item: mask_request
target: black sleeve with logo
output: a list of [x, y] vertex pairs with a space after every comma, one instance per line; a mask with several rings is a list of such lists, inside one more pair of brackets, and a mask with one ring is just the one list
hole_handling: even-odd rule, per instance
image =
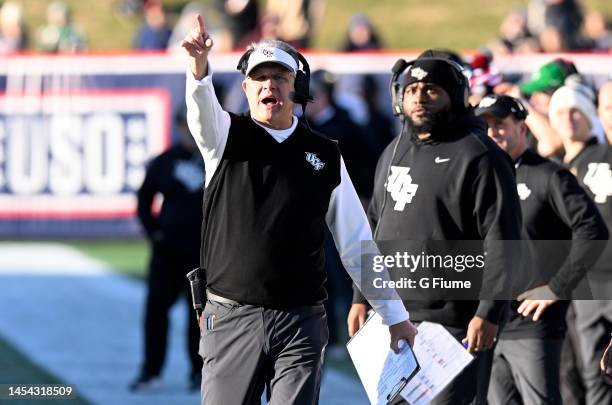
[[[588, 143], [578, 156], [569, 164], [570, 171], [575, 174], [578, 180], [593, 200], [599, 211], [608, 229], [612, 229], [612, 147], [608, 145], [598, 144], [595, 139]], [[589, 274], [598, 277], [610, 277], [610, 272], [612, 260], [612, 243], [607, 243], [605, 248], [594, 268]]]

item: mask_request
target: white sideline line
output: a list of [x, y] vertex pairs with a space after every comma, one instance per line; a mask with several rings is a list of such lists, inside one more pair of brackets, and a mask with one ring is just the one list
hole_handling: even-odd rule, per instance
[[43, 275], [99, 275], [106, 274], [110, 271], [110, 267], [104, 263], [87, 256], [72, 248], [61, 244], [53, 243], [29, 243], [25, 244], [15, 243], [0, 243], [0, 274]]
[[[164, 386], [159, 392], [147, 394], [132, 394], [127, 389], [128, 383], [136, 376], [142, 357], [142, 325], [145, 290], [145, 283], [112, 273], [107, 265], [84, 255], [72, 248], [58, 244], [24, 244], [0, 243], [0, 334], [35, 363], [49, 371], [67, 383], [73, 384], [92, 404], [141, 405], [199, 405], [199, 393], [188, 393], [187, 388], [188, 361], [185, 346], [185, 327], [188, 315], [185, 302], [175, 305], [170, 315], [169, 345], [163, 377]], [[324, 374], [320, 403], [324, 405], [367, 404], [367, 399], [360, 383], [328, 368]]]

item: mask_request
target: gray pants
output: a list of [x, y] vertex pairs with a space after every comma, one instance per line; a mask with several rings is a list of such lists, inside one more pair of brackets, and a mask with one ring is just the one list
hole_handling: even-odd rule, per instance
[[497, 344], [495, 351], [492, 375], [488, 395], [488, 399], [491, 405], [522, 404], [562, 404], [559, 386], [560, 376], [560, 358], [563, 339], [500, 339]]
[[[305, 404], [318, 404], [322, 371], [323, 353], [328, 340], [327, 320], [323, 305], [297, 307], [284, 310], [276, 310], [248, 305], [233, 305], [208, 300], [204, 310], [201, 325], [202, 333], [199, 352], [203, 359], [202, 386], [202, 405], [243, 404], [259, 404], [264, 387], [268, 387], [269, 403], [274, 405]], [[214, 321], [209, 321], [214, 314]]]
[[[612, 301], [592, 300], [593, 301], [577, 300], [573, 302], [576, 317], [575, 322], [576, 331], [578, 336], [579, 354], [582, 361], [582, 377], [585, 390], [585, 404], [590, 405], [612, 403], [612, 386], [606, 384], [601, 377], [599, 363], [605, 349], [610, 339], [610, 332], [612, 328]], [[608, 284], [612, 288], [611, 283]]]

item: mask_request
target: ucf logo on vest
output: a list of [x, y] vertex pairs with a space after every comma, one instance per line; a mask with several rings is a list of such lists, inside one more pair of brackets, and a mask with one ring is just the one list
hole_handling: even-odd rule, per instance
[[587, 185], [594, 195], [594, 199], [596, 203], [606, 203], [607, 197], [612, 196], [612, 171], [609, 163], [589, 163], [587, 172], [583, 180], [584, 184]]
[[394, 210], [399, 211], [403, 211], [406, 204], [411, 203], [414, 196], [418, 188], [417, 184], [412, 183], [412, 177], [409, 175], [410, 167], [391, 166], [391, 172], [385, 184], [386, 190], [390, 193], [391, 197], [395, 202]]
[[314, 168], [315, 172], [316, 171], [322, 170], [325, 165], [325, 162], [322, 162], [319, 158], [315, 153], [307, 152], [305, 152], [306, 156], [306, 161], [311, 164]]

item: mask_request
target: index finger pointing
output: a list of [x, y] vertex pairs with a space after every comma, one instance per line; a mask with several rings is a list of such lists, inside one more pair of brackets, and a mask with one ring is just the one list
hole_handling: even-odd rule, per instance
[[196, 17], [198, 25], [198, 29], [201, 35], [206, 33], [206, 30], [204, 20], [200, 14], [197, 14]]

